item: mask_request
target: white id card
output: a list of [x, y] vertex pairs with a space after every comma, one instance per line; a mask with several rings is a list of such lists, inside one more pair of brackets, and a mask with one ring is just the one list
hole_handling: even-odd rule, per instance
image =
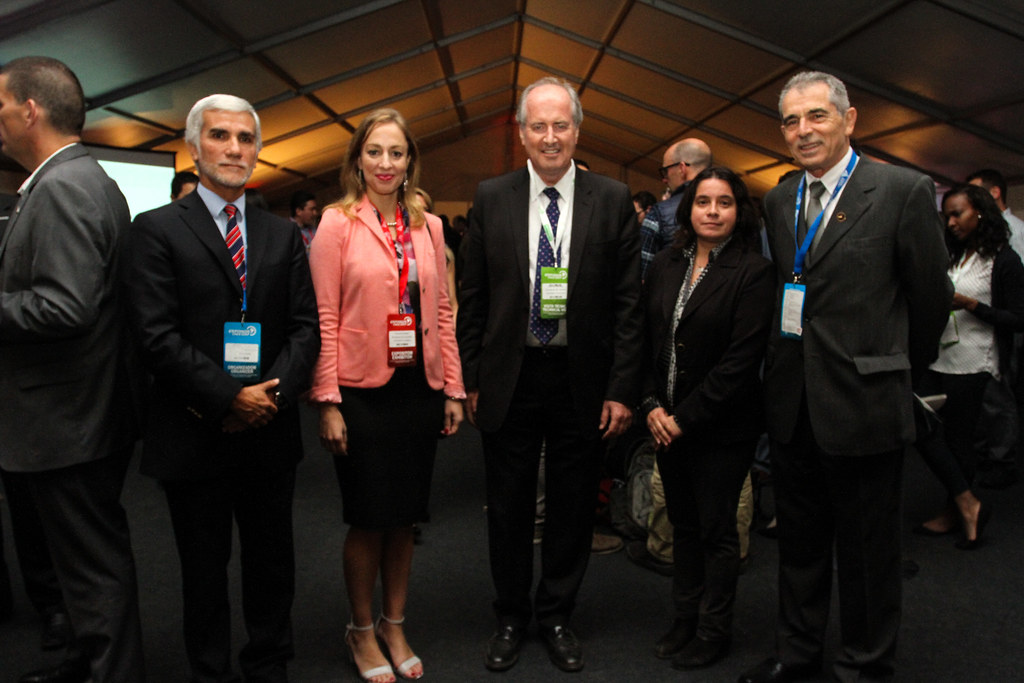
[[802, 313], [806, 291], [806, 285], [794, 283], [787, 283], [784, 287], [781, 311], [781, 319], [780, 324], [781, 336], [788, 338], [798, 339], [802, 338]]

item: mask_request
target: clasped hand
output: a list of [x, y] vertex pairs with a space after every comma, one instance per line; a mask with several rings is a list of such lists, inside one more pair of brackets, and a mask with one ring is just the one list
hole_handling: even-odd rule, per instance
[[235, 433], [250, 429], [263, 427], [271, 421], [278, 411], [276, 400], [276, 388], [281, 381], [275, 378], [258, 384], [243, 387], [234, 398], [229, 412], [225, 417], [222, 424], [223, 431], [230, 433]]

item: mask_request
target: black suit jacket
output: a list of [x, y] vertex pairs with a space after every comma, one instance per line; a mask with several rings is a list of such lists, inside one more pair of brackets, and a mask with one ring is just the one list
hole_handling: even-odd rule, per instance
[[671, 328], [676, 301], [690, 262], [681, 249], [673, 247], [662, 251], [655, 257], [645, 280], [646, 350], [645, 395], [655, 395], [674, 417], [683, 431], [683, 438], [728, 443], [759, 436], [763, 430], [763, 412], [760, 369], [772, 321], [776, 281], [772, 264], [760, 254], [745, 250], [734, 239], [720, 252], [697, 287], [693, 290], [678, 324], [673, 342], [676, 360], [675, 405], [667, 405], [667, 377], [656, 369], [656, 362]]
[[303, 241], [291, 223], [249, 205], [246, 212], [247, 321], [262, 324], [261, 381], [277, 377], [284, 406], [267, 427], [234, 435], [223, 434], [221, 424], [242, 384], [223, 371], [223, 323], [240, 321], [242, 290], [222, 236], [198, 193], [193, 193], [177, 202], [137, 216], [131, 234], [130, 300], [133, 322], [144, 360], [153, 377], [144, 436], [142, 472], [161, 479], [189, 479], [216, 475], [241, 458], [265, 457], [287, 468], [302, 457], [297, 405], [299, 397], [309, 387], [311, 371], [319, 349], [318, 316]]
[[[915, 439], [910, 370], [925, 368], [937, 354], [939, 338], [949, 313], [953, 289], [946, 272], [948, 257], [936, 208], [933, 182], [921, 173], [860, 158], [818, 243], [805, 265], [806, 294], [801, 341], [780, 337], [778, 309], [766, 358], [765, 385], [769, 435], [784, 444], [793, 440], [801, 403], [806, 391], [807, 408], [816, 441], [826, 452], [836, 455], [867, 455], [897, 450]], [[795, 250], [794, 206], [802, 175], [797, 175], [772, 190], [764, 200], [767, 234], [781, 283], [791, 281]]]
[[[637, 399], [642, 343], [642, 314], [639, 306], [640, 272], [638, 228], [628, 187], [594, 172], [576, 172], [566, 322], [572, 396], [583, 428], [596, 431], [603, 401], [614, 400], [632, 407]], [[477, 425], [484, 431], [496, 431], [504, 421], [522, 364], [530, 312], [531, 281], [528, 246], [529, 173], [525, 168], [480, 183], [473, 206], [466, 247], [457, 332], [466, 391], [479, 390]]]

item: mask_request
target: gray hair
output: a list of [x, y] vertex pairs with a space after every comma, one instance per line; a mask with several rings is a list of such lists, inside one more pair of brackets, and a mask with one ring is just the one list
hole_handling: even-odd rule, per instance
[[569, 94], [572, 106], [572, 119], [575, 127], [580, 128], [583, 118], [583, 112], [579, 97], [574, 87], [565, 80], [554, 77], [544, 77], [526, 87], [521, 94], [517, 108], [516, 119], [521, 128], [525, 127], [527, 115], [526, 108], [526, 101], [529, 95], [535, 88], [546, 85], [553, 85], [561, 87]]
[[196, 102], [190, 111], [186, 119], [185, 140], [190, 145], [198, 147], [202, 130], [204, 112], [210, 111], [244, 112], [250, 114], [253, 118], [255, 126], [256, 148], [258, 152], [262, 148], [261, 127], [259, 117], [252, 105], [247, 101], [237, 96], [225, 94], [214, 94], [203, 98]]
[[694, 138], [687, 138], [676, 143], [673, 147], [672, 154], [676, 163], [685, 162], [689, 164], [694, 170], [694, 174], [712, 165], [712, 154], [710, 148], [704, 141]]
[[830, 74], [818, 71], [806, 71], [795, 74], [784, 86], [779, 97], [779, 107], [780, 119], [784, 116], [782, 109], [782, 101], [791, 90], [802, 90], [807, 87], [819, 83], [825, 83], [829, 89], [829, 100], [836, 108], [839, 114], [844, 114], [851, 106], [845, 84], [838, 78]]

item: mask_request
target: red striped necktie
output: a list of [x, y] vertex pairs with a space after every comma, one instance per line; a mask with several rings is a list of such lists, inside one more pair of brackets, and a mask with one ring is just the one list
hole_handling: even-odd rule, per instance
[[229, 218], [226, 230], [226, 243], [233, 263], [239, 278], [241, 285], [244, 291], [246, 280], [245, 249], [242, 236], [237, 219], [237, 207], [232, 204], [227, 204], [224, 209]]

